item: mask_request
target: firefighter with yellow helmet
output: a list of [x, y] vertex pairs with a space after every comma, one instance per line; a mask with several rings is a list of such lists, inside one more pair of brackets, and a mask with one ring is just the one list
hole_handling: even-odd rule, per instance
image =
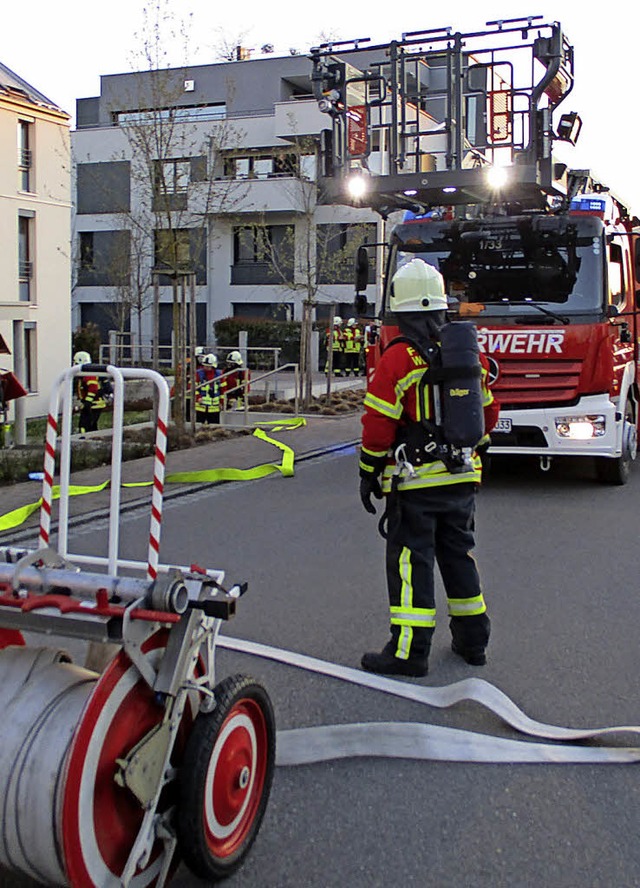
[[[75, 393], [79, 402], [79, 422], [78, 432], [83, 433], [97, 431], [99, 419], [106, 406], [106, 402], [103, 396], [99, 377], [93, 374], [84, 374], [76, 377], [76, 389]], [[73, 359], [73, 365], [87, 365], [92, 363], [91, 355], [83, 349], [75, 353]]]
[[[478, 354], [476, 333], [472, 323], [445, 324], [447, 304], [442, 274], [420, 258], [414, 258], [394, 273], [389, 306], [403, 335], [388, 344], [367, 384], [360, 462], [360, 495], [365, 510], [376, 513], [372, 498], [386, 498], [386, 568], [390, 615], [390, 639], [381, 652], [367, 652], [362, 658], [362, 668], [375, 673], [422, 676], [428, 673], [428, 659], [435, 626], [434, 567], [438, 565], [446, 591], [453, 651], [471, 665], [483, 665], [491, 627], [473, 555], [475, 495], [482, 476], [481, 460], [475, 448], [497, 420], [498, 407], [486, 385], [486, 360]], [[451, 328], [451, 336], [464, 336], [476, 344], [465, 368], [451, 368], [451, 374], [444, 370], [446, 328]], [[448, 404], [442, 401], [454, 370], [468, 374], [464, 386], [450, 390], [451, 414], [466, 425], [457, 443], [467, 439], [472, 445], [465, 448], [453, 444], [445, 435]], [[466, 408], [461, 397], [453, 398], [454, 391], [469, 395]]]

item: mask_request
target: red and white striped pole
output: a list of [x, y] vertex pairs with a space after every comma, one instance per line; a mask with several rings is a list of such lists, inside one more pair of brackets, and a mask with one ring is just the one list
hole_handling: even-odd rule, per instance
[[[167, 428], [169, 415], [170, 399], [169, 386], [163, 377], [151, 370], [136, 370], [136, 376], [149, 377], [154, 383], [158, 391], [158, 407], [154, 459], [154, 468], [147, 568], [147, 578], [155, 581], [158, 571], [163, 499], [167, 445]], [[123, 371], [125, 376], [129, 375], [128, 371]]]
[[42, 496], [40, 515], [39, 548], [47, 548], [50, 543], [50, 531], [52, 504], [52, 494], [55, 471], [55, 459], [58, 430], [58, 419], [61, 387], [66, 377], [71, 371], [67, 371], [60, 375], [54, 384], [50, 399], [45, 438]]

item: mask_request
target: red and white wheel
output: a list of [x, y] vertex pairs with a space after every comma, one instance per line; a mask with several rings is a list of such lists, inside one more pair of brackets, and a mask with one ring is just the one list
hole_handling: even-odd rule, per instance
[[[119, 786], [114, 779], [118, 770], [117, 759], [124, 759], [134, 746], [163, 719], [164, 709], [122, 649], [102, 674], [88, 702], [74, 736], [67, 760], [62, 808], [62, 830], [65, 871], [72, 888], [117, 884], [139, 832], [145, 812], [139, 802], [127, 788]], [[145, 888], [154, 884], [163, 864], [164, 846], [158, 841], [145, 868], [137, 873], [130, 883], [133, 888]], [[171, 764], [178, 768], [188, 732], [192, 726], [195, 712], [189, 704], [185, 710]], [[161, 629], [142, 645], [141, 652], [155, 665], [166, 646], [168, 633]], [[171, 796], [172, 785], [164, 789], [158, 814], [176, 802]]]
[[198, 714], [186, 746], [179, 782], [179, 797], [176, 828], [180, 850], [187, 866], [201, 878], [216, 881], [229, 875], [241, 865], [257, 835], [268, 802], [275, 761], [275, 720], [270, 700], [264, 687], [247, 676], [237, 675], [225, 679], [214, 690], [216, 706], [212, 713]]

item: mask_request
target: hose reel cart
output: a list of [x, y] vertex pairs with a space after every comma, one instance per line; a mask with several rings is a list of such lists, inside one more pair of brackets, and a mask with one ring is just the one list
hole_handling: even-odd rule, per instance
[[[232, 617], [245, 584], [225, 589], [223, 571], [159, 564], [159, 551], [169, 397], [167, 382], [154, 371], [87, 364], [64, 371], [55, 384], [48, 416], [38, 550], [0, 547], [0, 787], [0, 865], [46, 884], [82, 888], [110, 886], [163, 886], [183, 859], [195, 874], [212, 882], [233, 872], [242, 863], [260, 827], [267, 804], [275, 760], [275, 720], [267, 691], [249, 676], [235, 675], [218, 680], [215, 667], [216, 639], [223, 621]], [[114, 386], [113, 445], [107, 558], [67, 553], [73, 383], [80, 373], [109, 374]], [[157, 386], [158, 410], [148, 556], [145, 564], [119, 558], [119, 536], [124, 379], [145, 378]], [[45, 645], [51, 635], [88, 642], [90, 651], [109, 660], [102, 673], [74, 664], [65, 652]], [[58, 546], [52, 549], [49, 539], [59, 412], [61, 416]]]

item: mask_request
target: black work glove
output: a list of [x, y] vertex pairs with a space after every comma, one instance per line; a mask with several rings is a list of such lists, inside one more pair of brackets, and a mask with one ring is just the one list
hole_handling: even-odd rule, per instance
[[382, 499], [383, 494], [378, 476], [373, 475], [367, 477], [361, 476], [360, 481], [360, 498], [363, 506], [368, 513], [372, 514], [376, 514], [376, 508], [371, 499], [372, 495], [377, 499]]

